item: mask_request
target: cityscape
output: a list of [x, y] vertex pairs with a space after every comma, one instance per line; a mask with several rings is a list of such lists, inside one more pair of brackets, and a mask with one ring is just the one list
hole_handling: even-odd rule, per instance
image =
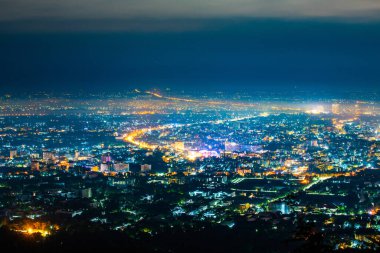
[[57, 253], [70, 252], [193, 253], [371, 253], [380, 251], [380, 0], [63, 0], [0, 0], [0, 252]]
[[[36, 94], [34, 98], [3, 96], [1, 100], [0, 131], [1, 142], [0, 171], [2, 228], [21, 236], [20, 248], [33, 247], [48, 250], [59, 240], [66, 251], [82, 241], [95, 245], [88, 237], [99, 238], [109, 247], [116, 243], [122, 248], [145, 252], [189, 251], [213, 249], [232, 251], [234, 247], [242, 247], [243, 251], [257, 250], [261, 252], [307, 252], [311, 246], [325, 251], [356, 250], [378, 251], [380, 241], [380, 104], [369, 96], [367, 100], [332, 99], [324, 98], [306, 101], [288, 95], [288, 100], [276, 102], [275, 94], [263, 94], [261, 99], [237, 93], [226, 100], [224, 92], [211, 93], [200, 98], [185, 94], [178, 95], [171, 91], [146, 91], [135, 89], [123, 94], [94, 95], [80, 99], [70, 94], [59, 97], [47, 94]], [[227, 244], [219, 239], [229, 240]]]

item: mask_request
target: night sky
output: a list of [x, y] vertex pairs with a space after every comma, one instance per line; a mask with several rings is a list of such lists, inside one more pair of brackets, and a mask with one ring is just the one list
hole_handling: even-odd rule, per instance
[[212, 89], [245, 89], [249, 90], [288, 89], [363, 90], [380, 91], [380, 1], [376, 0], [320, 0], [249, 1], [245, 0], [230, 1], [220, 0], [201, 1], [163, 0], [114, 0], [44, 1], [0, 0], [0, 87], [10, 90], [75, 90], [79, 89], [122, 90], [138, 87], [143, 88]]

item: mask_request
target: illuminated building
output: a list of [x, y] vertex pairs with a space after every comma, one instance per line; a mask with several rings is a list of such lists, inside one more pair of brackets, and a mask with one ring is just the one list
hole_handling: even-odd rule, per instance
[[111, 160], [111, 157], [109, 153], [105, 154], [104, 153], [101, 157], [101, 162], [104, 163], [111, 162], [112, 158]]
[[251, 174], [252, 172], [252, 170], [251, 169], [243, 168], [237, 168], [236, 171], [236, 173], [240, 175], [241, 176], [245, 176], [245, 174]]
[[91, 169], [92, 172], [99, 172], [99, 166], [93, 166]]
[[128, 163], [118, 162], [114, 164], [114, 170], [117, 172], [129, 172], [129, 165]]
[[318, 140], [311, 140], [310, 143], [311, 146], [314, 147], [318, 147]]
[[39, 158], [39, 154], [37, 153], [32, 153], [30, 156], [31, 159], [38, 159]]
[[70, 166], [69, 162], [66, 160], [64, 160], [60, 162], [59, 165], [62, 170], [68, 170]]
[[151, 165], [147, 164], [145, 164], [141, 165], [141, 169], [140, 167], [141, 171], [142, 172], [147, 172], [151, 170]]
[[39, 171], [40, 167], [39, 161], [35, 160], [32, 160], [31, 165], [31, 170], [34, 171]]
[[46, 162], [54, 162], [55, 158], [55, 154], [52, 152], [48, 151], [44, 151], [43, 154], [43, 160]]
[[102, 172], [106, 172], [110, 170], [110, 166], [109, 163], [104, 162], [100, 164], [100, 171]]
[[9, 157], [11, 158], [9, 159], [12, 159], [17, 156], [17, 150], [11, 150], [10, 153]]

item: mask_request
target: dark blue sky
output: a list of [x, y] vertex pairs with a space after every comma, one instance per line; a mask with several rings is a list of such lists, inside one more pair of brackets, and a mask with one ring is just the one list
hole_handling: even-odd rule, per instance
[[[76, 31], [72, 29], [24, 30], [17, 26], [13, 29], [7, 29], [0, 21], [0, 87], [16, 90], [32, 90], [57, 89], [61, 90], [92, 89], [120, 90], [137, 87], [144, 88], [154, 87], [161, 88], [168, 87], [188, 90], [209, 88], [213, 89], [228, 88], [261, 90], [272, 89], [292, 89], [359, 90], [380, 90], [380, 22], [376, 21], [355, 22], [340, 20], [303, 18], [292, 20], [280, 18], [232, 18], [203, 21], [201, 28], [167, 30], [163, 29], [122, 31], [87, 29]], [[186, 25], [187, 20], [170, 20]]]

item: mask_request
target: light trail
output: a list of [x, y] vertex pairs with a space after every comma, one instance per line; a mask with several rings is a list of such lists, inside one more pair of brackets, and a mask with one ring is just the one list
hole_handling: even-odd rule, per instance
[[315, 185], [320, 183], [324, 181], [333, 177], [334, 176], [328, 176], [324, 177], [318, 177], [318, 179], [304, 187], [302, 190], [305, 191], [309, 189]]
[[[227, 105], [238, 106], [251, 107], [255, 107], [256, 105], [257, 104], [247, 103], [240, 103], [232, 102], [212, 101], [204, 100], [188, 99], [175, 97], [169, 96], [165, 96], [160, 94], [156, 92], [146, 91], [145, 93], [153, 96], [159, 98], [171, 100], [176, 101], [188, 102], [193, 103], [199, 103], [211, 105]], [[142, 92], [138, 90], [135, 92], [140, 93]]]

